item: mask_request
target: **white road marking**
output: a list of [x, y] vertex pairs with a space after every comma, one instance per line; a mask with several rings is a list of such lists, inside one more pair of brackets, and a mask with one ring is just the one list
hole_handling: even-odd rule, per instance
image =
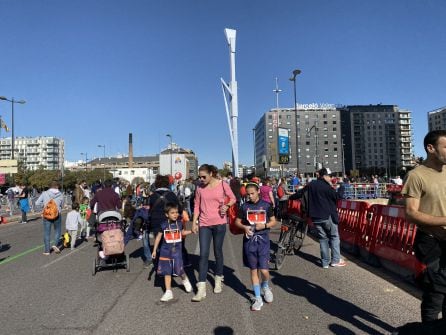
[[80, 250], [88, 246], [88, 244], [86, 244], [79, 247], [72, 251], [68, 250], [70, 251], [66, 254], [61, 256], [49, 263], [42, 266], [41, 268], [46, 268], [60, 261], [69, 256], [74, 254]]

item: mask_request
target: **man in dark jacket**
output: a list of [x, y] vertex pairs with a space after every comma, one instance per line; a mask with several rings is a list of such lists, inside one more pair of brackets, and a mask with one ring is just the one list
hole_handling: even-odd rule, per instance
[[104, 183], [104, 188], [96, 193], [93, 198], [90, 202], [90, 206], [92, 210], [97, 202], [97, 211], [98, 215], [106, 211], [120, 211], [122, 204], [121, 200], [118, 194], [113, 190], [112, 185], [112, 181], [107, 179]]
[[[326, 268], [330, 265], [334, 267], [341, 267], [346, 265], [345, 261], [341, 259], [340, 250], [340, 242], [338, 230], [338, 221], [337, 204], [338, 196], [336, 192], [332, 187], [331, 180], [331, 171], [327, 168], [323, 168], [318, 171], [319, 178], [308, 184], [308, 214], [317, 229], [320, 246], [322, 268]], [[330, 255], [330, 248], [331, 250], [331, 258]]]

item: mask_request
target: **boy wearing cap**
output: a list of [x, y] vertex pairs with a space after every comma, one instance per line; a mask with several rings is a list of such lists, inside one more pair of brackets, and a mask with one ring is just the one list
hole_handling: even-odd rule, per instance
[[331, 182], [331, 171], [327, 168], [323, 168], [318, 171], [318, 179], [308, 184], [308, 214], [317, 230], [320, 246], [321, 260], [321, 264], [324, 269], [330, 266], [335, 267], [341, 267], [346, 265], [345, 261], [341, 259], [340, 250], [340, 242], [338, 228], [338, 224], [339, 220], [337, 210], [338, 193], [333, 188]]
[[246, 192], [249, 200], [240, 207], [235, 224], [237, 226], [245, 231], [243, 242], [243, 261], [245, 266], [250, 268], [251, 274], [251, 280], [255, 297], [251, 306], [251, 311], [260, 311], [263, 304], [261, 293], [263, 294], [265, 302], [270, 303], [273, 301], [273, 295], [268, 282], [270, 277], [269, 272], [270, 243], [269, 234], [270, 228], [274, 226], [276, 222], [271, 204], [265, 201], [260, 199], [259, 186], [253, 182], [249, 182], [246, 186]]

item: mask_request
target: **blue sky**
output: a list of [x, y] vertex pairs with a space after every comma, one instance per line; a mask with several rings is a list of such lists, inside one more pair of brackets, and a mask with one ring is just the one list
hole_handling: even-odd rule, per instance
[[[395, 104], [412, 111], [416, 155], [423, 155], [422, 140], [427, 130], [427, 112], [446, 105], [444, 78], [446, 74], [446, 30], [443, 23], [446, 15], [446, 2], [441, 0], [407, 1], [317, 0], [309, 1], [287, 0], [280, 1], [146, 0], [75, 0], [0, 0], [0, 95], [27, 100], [26, 105], [17, 105], [15, 111], [15, 136], [58, 136], [66, 141], [66, 160], [82, 160], [81, 152], [87, 152], [89, 157], [102, 156], [103, 150], [97, 144], [106, 145], [106, 155], [127, 154], [128, 133], [132, 131], [135, 155], [155, 154], [167, 146], [169, 139], [164, 135], [172, 133], [173, 141], [196, 152], [201, 163], [211, 163], [221, 166], [223, 161], [231, 159], [231, 147], [219, 77], [229, 81], [229, 53], [223, 31], [225, 27], [237, 29], [236, 71], [239, 90], [239, 124], [240, 163], [251, 164], [253, 160], [252, 128], [263, 113], [275, 106], [274, 78], [279, 77], [280, 107], [293, 107], [292, 83], [288, 79], [295, 68], [303, 70], [297, 81], [297, 99], [299, 103], [365, 104]], [[0, 114], [9, 126], [11, 117], [10, 105], [0, 100]]]

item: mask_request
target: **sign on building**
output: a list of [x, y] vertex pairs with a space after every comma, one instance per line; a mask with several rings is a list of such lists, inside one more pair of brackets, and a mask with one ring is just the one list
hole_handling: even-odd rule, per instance
[[289, 139], [289, 130], [285, 128], [278, 128], [278, 137], [279, 157], [279, 164], [288, 164], [290, 160]]
[[0, 160], [0, 173], [17, 173], [17, 160]]

